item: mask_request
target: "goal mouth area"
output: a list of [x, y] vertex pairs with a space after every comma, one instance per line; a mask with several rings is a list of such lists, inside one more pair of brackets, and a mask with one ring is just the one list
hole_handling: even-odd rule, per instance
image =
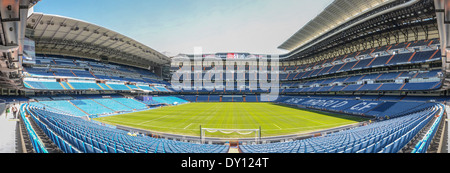
[[[200, 127], [200, 133], [201, 143], [205, 143], [207, 137], [208, 138], [215, 138], [217, 137], [223, 139], [245, 139], [243, 138], [249, 139], [254, 138], [254, 139], [256, 143], [261, 140], [261, 128], [257, 129], [233, 129], [213, 128], [204, 128]], [[219, 136], [213, 136], [211, 135], [215, 133], [220, 134]], [[223, 136], [227, 136], [225, 135], [230, 135], [228, 138]], [[209, 134], [209, 136], [206, 135]]]

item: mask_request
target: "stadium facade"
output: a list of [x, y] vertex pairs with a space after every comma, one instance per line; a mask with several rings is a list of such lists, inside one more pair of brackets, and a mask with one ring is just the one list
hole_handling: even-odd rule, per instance
[[[337, 0], [278, 47], [290, 51], [283, 55], [263, 55], [244, 53], [226, 53], [191, 55], [168, 57], [145, 45], [114, 31], [87, 22], [60, 16], [27, 12], [39, 1], [31, 0], [1, 0], [1, 42], [2, 50], [0, 86], [3, 110], [18, 102], [19, 136], [15, 152], [38, 153], [222, 153], [230, 151], [229, 140], [186, 136], [119, 126], [106, 125], [93, 120], [95, 118], [150, 110], [154, 108], [201, 102], [269, 102], [304, 109], [364, 117], [371, 120], [356, 124], [302, 134], [253, 139], [232, 139], [240, 142], [239, 151], [246, 153], [427, 153], [448, 152], [448, 129], [446, 109], [449, 98], [449, 66], [447, 45], [449, 40], [450, 1], [446, 0]], [[276, 99], [266, 99], [263, 95], [276, 92]], [[178, 57], [185, 58], [183, 63], [174, 60]], [[213, 63], [203, 61], [208, 57], [212, 57]], [[182, 85], [174, 85], [175, 81]]]

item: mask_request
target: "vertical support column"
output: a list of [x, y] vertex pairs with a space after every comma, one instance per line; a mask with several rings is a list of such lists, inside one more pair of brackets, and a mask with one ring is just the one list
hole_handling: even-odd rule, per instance
[[[443, 26], [444, 24], [444, 29], [442, 33], [443, 38], [441, 37], [441, 45], [443, 41], [445, 47], [442, 47], [443, 51], [444, 49], [444, 53], [443, 57], [445, 57], [446, 61], [446, 69], [444, 70], [450, 70], [450, 46], [450, 42], [449, 44], [450, 38], [450, 0], [440, 0], [441, 6], [444, 7], [444, 19]], [[438, 25], [440, 25], [439, 22]]]
[[8, 88], [16, 89], [24, 87], [22, 80], [22, 74], [23, 66], [22, 68], [23, 45], [28, 14], [28, 10], [31, 3], [36, 3], [36, 0], [0, 0], [0, 14], [1, 18], [0, 31], [0, 44], [0, 51], [3, 57], [2, 60], [6, 66], [1, 69], [4, 72], [0, 78], [2, 78], [6, 86], [3, 87], [10, 87]]
[[450, 53], [449, 55], [450, 49], [449, 44], [450, 38], [449, 39], [450, 33], [450, 0], [434, 0], [437, 22], [438, 29], [439, 31], [441, 48], [442, 62], [442, 66], [444, 74], [443, 89], [445, 90], [450, 88], [450, 80], [448, 80], [448, 77], [450, 77]]

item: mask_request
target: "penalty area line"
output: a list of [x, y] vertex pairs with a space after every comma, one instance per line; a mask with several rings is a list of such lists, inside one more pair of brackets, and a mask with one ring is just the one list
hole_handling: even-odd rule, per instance
[[281, 130], [283, 129], [278, 126], [279, 125], [274, 124], [273, 125], [277, 127]]
[[191, 123], [184, 128], [185, 129], [186, 129], [194, 123]]

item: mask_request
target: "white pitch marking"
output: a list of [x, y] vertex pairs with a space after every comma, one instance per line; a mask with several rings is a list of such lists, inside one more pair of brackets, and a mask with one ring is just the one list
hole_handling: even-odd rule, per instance
[[137, 125], [139, 125], [149, 122], [155, 121], [166, 117], [171, 115], [167, 115], [162, 117], [161, 117], [147, 121], [142, 122]]
[[188, 125], [183, 129], [187, 129], [190, 125], [194, 124], [192, 123]]
[[278, 126], [279, 125], [274, 124], [273, 125], [277, 127], [281, 130], [283, 129]]

